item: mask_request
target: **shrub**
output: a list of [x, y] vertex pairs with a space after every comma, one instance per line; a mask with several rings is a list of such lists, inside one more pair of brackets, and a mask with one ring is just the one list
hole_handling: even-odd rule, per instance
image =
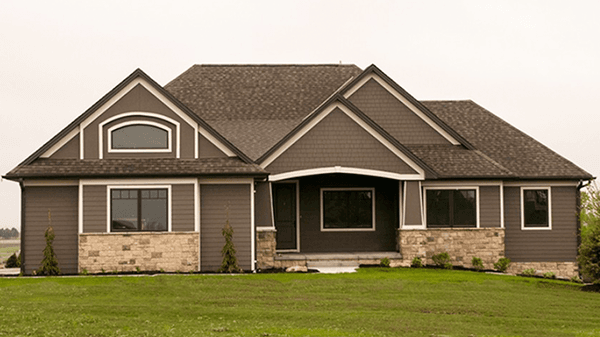
[[530, 269], [526, 269], [522, 271], [521, 275], [528, 276], [534, 276], [536, 274], [536, 270], [533, 268], [528, 268]]
[[545, 278], [549, 278], [552, 279], [556, 278], [556, 276], [554, 272], [547, 272], [543, 274], [544, 279]]
[[382, 267], [389, 268], [390, 266], [391, 261], [390, 261], [388, 257], [385, 257], [380, 260], [380, 266]]
[[88, 270], [84, 268], [83, 270], [82, 268], [81, 274], [84, 275], [89, 275], [89, 274]]
[[498, 262], [494, 263], [494, 268], [499, 271], [504, 273], [505, 272], [506, 272], [511, 262], [509, 258], [503, 257], [498, 260]]
[[581, 273], [595, 283], [600, 283], [600, 189], [594, 184], [587, 187], [587, 191], [581, 192], [581, 204], [582, 208], [579, 216], [580, 221], [583, 225], [581, 228], [581, 242], [578, 253], [578, 260], [580, 267]]
[[412, 259], [411, 266], [411, 267], [415, 268], [419, 268], [423, 267], [422, 259], [419, 257], [415, 257]]
[[575, 275], [570, 278], [571, 283], [572, 282], [577, 283], [583, 283], [583, 282], [579, 276], [577, 275]]
[[446, 252], [441, 252], [443, 253], [436, 254], [431, 257], [433, 261], [438, 267], [446, 269], [452, 269], [452, 263], [451, 265], [449, 254]]
[[480, 271], [484, 268], [483, 263], [481, 259], [482, 258], [474, 257], [473, 257], [471, 262], [475, 270]]
[[53, 242], [55, 235], [52, 227], [49, 225], [45, 232], [46, 246], [43, 251], [43, 257], [40, 268], [37, 271], [36, 275], [48, 275], [46, 276], [55, 275], [59, 275], [61, 272], [59, 267], [57, 258], [53, 248]]
[[8, 268], [20, 268], [21, 266], [21, 254], [19, 253], [18, 257], [15, 252], [6, 260], [5, 267]]
[[222, 230], [222, 234], [225, 239], [225, 244], [221, 251], [223, 258], [222, 264], [218, 271], [222, 273], [235, 273], [242, 272], [241, 268], [238, 266], [238, 262], [236, 256], [236, 251], [233, 242], [232, 238], [234, 233], [233, 228], [230, 226], [228, 218], [226, 224]]

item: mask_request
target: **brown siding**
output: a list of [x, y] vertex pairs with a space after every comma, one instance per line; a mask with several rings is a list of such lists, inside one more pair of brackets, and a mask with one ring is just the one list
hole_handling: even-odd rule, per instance
[[552, 213], [552, 230], [521, 230], [520, 187], [507, 187], [504, 189], [505, 205], [506, 248], [506, 256], [515, 262], [557, 262], [576, 261], [577, 240], [576, 187], [551, 187]]
[[194, 231], [194, 184], [188, 184], [186, 185], [172, 185], [172, 222], [172, 231]]
[[375, 81], [371, 79], [362, 87], [351, 96], [349, 100], [394, 137], [403, 144], [448, 144], [450, 143], [406, 106]]
[[[86, 159], [95, 159], [99, 158], [98, 151], [98, 126], [102, 121], [119, 114], [127, 112], [149, 112], [161, 114], [179, 122], [181, 129], [181, 158], [194, 158], [194, 134], [195, 130], [175, 113], [171, 110], [152, 94], [139, 84], [120, 99], [95, 120], [84, 129], [84, 155]], [[137, 157], [138, 154], [131, 154]]]
[[273, 227], [272, 216], [271, 186], [271, 183], [267, 182], [260, 182], [255, 184], [255, 227]]
[[501, 227], [501, 215], [500, 208], [501, 210], [500, 199], [500, 187], [494, 186], [481, 186], [479, 189], [480, 197], [479, 195], [480, 209], [480, 227], [486, 228], [493, 227]]
[[107, 189], [106, 185], [92, 185], [88, 186], [83, 186], [83, 233], [102, 233], [107, 232]]
[[[345, 252], [396, 251], [396, 230], [398, 226], [398, 185], [397, 181], [380, 178], [365, 177], [349, 175], [335, 174], [331, 175], [322, 175], [300, 179], [300, 251], [304, 253], [319, 252]], [[322, 232], [320, 228], [320, 189], [324, 187], [375, 187], [375, 193], [376, 231], [334, 232]]]
[[79, 140], [80, 136], [76, 135], [74, 138], [69, 141], [58, 150], [54, 154], [49, 157], [52, 159], [79, 159], [79, 151], [80, 149], [79, 144]]
[[415, 171], [366, 131], [338, 109], [333, 111], [265, 169], [271, 173], [277, 173], [314, 168], [339, 166], [361, 168], [385, 171], [403, 174], [415, 174]]
[[227, 219], [234, 230], [233, 239], [240, 267], [245, 270], [251, 270], [251, 223], [250, 184], [227, 184], [219, 185], [205, 184], [200, 186], [201, 204], [201, 270], [206, 271], [216, 271], [220, 266], [222, 261], [221, 250], [225, 242], [221, 233]]
[[220, 150], [211, 142], [206, 138], [200, 134], [198, 135], [199, 149], [199, 158], [224, 158], [228, 156]]
[[415, 181], [406, 181], [405, 184], [406, 184], [405, 205], [404, 225], [409, 226], [422, 225], [422, 218], [421, 199], [420, 201], [421, 195], [419, 189], [419, 182]]
[[62, 274], [69, 274], [77, 273], [78, 235], [78, 187], [26, 187], [25, 218], [25, 237], [23, 238], [24, 262], [25, 273], [30, 274], [39, 267], [42, 259], [42, 252], [46, 246], [44, 233], [49, 223], [48, 213], [51, 213], [51, 222], [55, 235], [53, 245]]

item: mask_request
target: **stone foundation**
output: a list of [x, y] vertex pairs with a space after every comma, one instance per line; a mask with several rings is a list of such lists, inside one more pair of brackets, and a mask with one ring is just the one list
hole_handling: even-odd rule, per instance
[[534, 269], [537, 276], [543, 276], [543, 274], [547, 272], [551, 272], [555, 273], [556, 277], [569, 279], [574, 276], [578, 276], [578, 264], [575, 262], [511, 262], [507, 273], [514, 274], [521, 274], [524, 270], [529, 269]]
[[276, 254], [276, 229], [269, 227], [258, 227], [257, 230], [256, 252], [257, 268], [260, 269], [265, 269], [280, 268], [277, 267], [274, 259]]
[[150, 271], [181, 272], [198, 271], [199, 257], [199, 232], [153, 232], [151, 233], [109, 233], [79, 234], [79, 272], [85, 270], [90, 273], [113, 272]]
[[400, 251], [404, 259], [402, 266], [410, 266], [411, 262], [414, 257], [420, 257], [425, 264], [434, 264], [431, 258], [434, 254], [445, 252], [449, 254], [453, 265], [471, 268], [472, 264], [471, 261], [473, 257], [478, 257], [482, 259], [483, 264], [485, 269], [493, 269], [493, 265], [499, 258], [504, 257], [505, 248], [504, 243], [505, 232], [503, 228], [481, 228], [477, 229], [437, 229], [415, 230], [398, 230], [398, 239]]

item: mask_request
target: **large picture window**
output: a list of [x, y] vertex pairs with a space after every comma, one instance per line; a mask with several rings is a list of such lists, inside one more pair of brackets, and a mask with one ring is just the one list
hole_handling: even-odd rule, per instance
[[110, 189], [111, 201], [111, 231], [168, 231], [168, 189]]
[[477, 228], [477, 193], [476, 189], [426, 189], [426, 206], [427, 228]]
[[322, 230], [327, 231], [364, 230], [375, 230], [375, 218], [374, 214], [375, 196], [375, 192], [373, 188], [342, 189], [329, 189], [325, 188], [321, 190], [321, 226]]
[[551, 229], [550, 203], [550, 192], [549, 188], [522, 188], [522, 228], [527, 229]]

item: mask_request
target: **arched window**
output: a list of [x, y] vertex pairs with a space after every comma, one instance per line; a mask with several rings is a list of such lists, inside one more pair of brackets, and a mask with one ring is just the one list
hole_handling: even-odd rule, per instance
[[131, 150], [135, 151], [140, 150], [157, 151], [162, 152], [171, 150], [170, 139], [171, 130], [165, 126], [157, 123], [142, 121], [139, 122], [125, 123], [117, 125], [109, 129], [110, 146], [108, 150]]

